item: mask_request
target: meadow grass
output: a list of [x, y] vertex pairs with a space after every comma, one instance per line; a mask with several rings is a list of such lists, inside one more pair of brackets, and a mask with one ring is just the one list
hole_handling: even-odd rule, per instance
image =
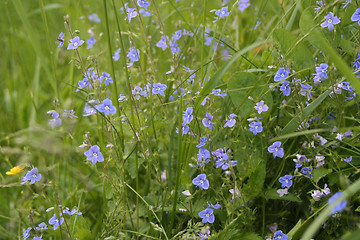
[[[260, 1], [170, 0], [125, 1], [121, 0], [85, 1], [40, 1], [2, 0], [0, 4], [2, 58], [0, 67], [3, 77], [0, 99], [2, 108], [0, 120], [0, 239], [24, 239], [28, 228], [31, 239], [125, 239], [354, 239], [359, 231], [359, 101], [359, 26], [356, 13], [359, 1], [267, 0]], [[17, 165], [25, 168], [12, 176], [5, 173]], [[77, 37], [85, 42], [69, 49]], [[48, 230], [35, 229], [42, 222], [46, 223]], [[92, 47], [86, 42], [92, 35], [96, 41]], [[74, 110], [75, 117], [64, 110]], [[112, 81], [105, 77], [104, 72], [110, 74]], [[205, 136], [208, 141], [199, 147]], [[328, 21], [330, 11], [335, 17]], [[119, 59], [114, 58], [120, 48]], [[64, 40], [58, 35], [64, 32]]]

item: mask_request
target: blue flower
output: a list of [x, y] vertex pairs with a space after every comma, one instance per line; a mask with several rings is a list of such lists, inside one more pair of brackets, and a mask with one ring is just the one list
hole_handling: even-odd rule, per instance
[[87, 41], [87, 46], [88, 44], [87, 49], [88, 49], [92, 48], [95, 43], [96, 43], [96, 39], [91, 36]]
[[32, 227], [29, 227], [24, 231], [23, 236], [23, 240], [27, 239], [30, 235], [29, 233], [32, 229]]
[[[347, 206], [347, 202], [348, 201], [345, 200], [341, 201], [338, 205], [334, 206], [332, 210], [331, 211], [331, 215], [332, 215], [339, 212], [343, 211], [346, 207]], [[328, 199], [328, 204], [330, 205], [334, 203], [342, 194], [342, 192], [340, 191], [336, 193]]]
[[100, 150], [99, 146], [95, 145], [93, 145], [89, 150], [84, 153], [84, 154], [87, 158], [87, 160], [90, 160], [94, 166], [97, 162], [103, 162], [104, 160], [103, 154], [100, 151]]
[[104, 100], [103, 103], [95, 106], [96, 110], [98, 110], [100, 112], [104, 113], [105, 115], [114, 114], [116, 113], [116, 107], [112, 105], [112, 101], [108, 98]]
[[130, 23], [132, 18], [134, 18], [139, 14], [135, 11], [136, 9], [134, 8], [128, 8], [126, 9], [127, 13], [128, 22]]
[[284, 81], [282, 82], [286, 84], [282, 84], [280, 87], [280, 90], [283, 94], [285, 96], [289, 96], [291, 92], [291, 89], [289, 85], [289, 81]]
[[145, 96], [144, 97], [147, 95], [146, 90], [142, 90], [142, 88], [138, 86], [135, 86], [133, 90], [132, 89], [132, 93], [137, 100], [139, 100], [141, 96]]
[[100, 85], [104, 79], [105, 86], [107, 86], [110, 84], [108, 83], [113, 83], [113, 79], [111, 77], [109, 73], [105, 72], [103, 72], [101, 77], [100, 78]]
[[237, 115], [232, 113], [233, 114], [231, 114], [228, 116], [229, 118], [226, 123], [225, 122], [224, 128], [227, 127], [231, 128], [232, 127], [236, 124], [236, 119], [233, 118], [238, 116]]
[[268, 151], [269, 153], [273, 153], [273, 157], [275, 158], [278, 157], [282, 158], [284, 156], [284, 152], [283, 148], [280, 148], [281, 144], [281, 141], [277, 141], [272, 144], [272, 145], [268, 147]]
[[206, 174], [200, 174], [192, 180], [192, 183], [197, 186], [202, 190], [207, 190], [209, 187], [209, 182], [206, 178]]
[[310, 90], [312, 90], [312, 86], [307, 83], [303, 84], [301, 83], [300, 95], [305, 96], [306, 96], [308, 101], [311, 99], [312, 99], [312, 94], [310, 94], [314, 92]]
[[302, 174], [304, 174], [306, 178], [308, 178], [312, 179], [312, 172], [313, 168], [311, 167], [303, 167], [301, 170]]
[[150, 3], [145, 0], [138, 0], [137, 3], [140, 7], [144, 7], [146, 10], [149, 5], [150, 7]]
[[56, 111], [52, 110], [50, 111], [48, 111], [47, 114], [51, 114], [52, 119], [50, 120], [48, 124], [50, 125], [53, 130], [54, 128], [55, 127], [60, 127], [62, 123], [61, 118], [60, 120], [59, 115]]
[[189, 124], [193, 119], [193, 114], [192, 116], [193, 111], [193, 107], [189, 107], [185, 110], [187, 111], [184, 111], [183, 118], [183, 123], [185, 124]]
[[349, 157], [344, 159], [344, 160], [346, 163], [350, 163], [352, 160], [352, 156]]
[[37, 231], [43, 232], [43, 231], [48, 229], [48, 226], [43, 222], [39, 224], [36, 228]]
[[68, 208], [67, 208], [63, 210], [63, 212], [69, 214], [67, 215], [71, 215], [71, 216], [75, 214], [76, 215], [82, 215], [81, 211], [80, 213], [79, 210], [74, 207], [71, 212]]
[[74, 49], [74, 50], [76, 49], [84, 43], [84, 42], [85, 41], [81, 40], [80, 39], [77, 35], [75, 38], [71, 39], [69, 44], [67, 48], [67, 50]]
[[224, 150], [220, 148], [212, 152], [212, 156], [213, 154], [217, 159], [215, 163], [216, 168], [222, 167], [223, 170], [225, 170], [229, 168], [231, 164], [231, 166], [235, 166], [237, 165], [237, 161], [236, 160], [232, 161], [229, 161], [229, 158], [225, 147], [225, 152]]
[[338, 17], [334, 16], [334, 15], [332, 12], [328, 12], [330, 13], [326, 16], [324, 17], [326, 18], [325, 22], [324, 22], [319, 26], [324, 27], [328, 27], [328, 28], [331, 32], [334, 28], [334, 25], [338, 24], [339, 22], [340, 24], [340, 19]]
[[127, 100], [126, 96], [124, 94], [120, 94], [119, 98], [118, 99], [119, 102], [123, 102]]
[[279, 178], [279, 182], [282, 184], [282, 188], [288, 188], [292, 186], [293, 182], [292, 180], [291, 180], [293, 176], [291, 175], [286, 175], [284, 176]]
[[249, 130], [253, 132], [254, 135], [258, 135], [256, 134], [259, 133], [263, 131], [262, 122], [260, 121], [252, 121], [249, 125], [250, 129]]
[[120, 57], [121, 48], [118, 48], [114, 53], [113, 57], [112, 57], [114, 61], [118, 61]]
[[200, 143], [197, 145], [195, 146], [199, 148], [200, 148], [206, 145], [207, 139], [207, 137], [203, 137], [200, 139]]
[[91, 107], [92, 105], [91, 106], [87, 103], [86, 103], [84, 108], [84, 112], [83, 116], [89, 116], [97, 113], [95, 109], [96, 108]]
[[199, 150], [198, 155], [197, 153], [198, 159], [198, 163], [200, 167], [205, 166], [203, 165], [207, 163], [211, 160], [208, 159], [211, 157], [210, 153], [206, 148], [202, 147]]
[[164, 96], [164, 91], [166, 90], [167, 86], [164, 84], [159, 83], [155, 83], [153, 86], [152, 93], [155, 94], [159, 94], [163, 96]]
[[152, 15], [152, 14], [144, 9], [140, 9], [139, 12], [140, 13], [145, 17], [153, 16]]
[[32, 239], [35, 240], [42, 240], [42, 235], [39, 237], [36, 236]]
[[288, 236], [285, 234], [280, 230], [279, 230], [275, 232], [273, 238], [273, 240], [288, 240]]
[[175, 54], [179, 53], [180, 49], [178, 46], [178, 43], [174, 42], [174, 44], [171, 40], [169, 43], [169, 44], [171, 48], [171, 52], [174, 54]]
[[280, 68], [277, 72], [274, 78], [274, 81], [277, 82], [282, 81], [288, 77], [290, 73], [290, 71], [287, 67], [286, 69], [284, 68]]
[[206, 208], [206, 209], [200, 212], [199, 212], [198, 216], [202, 218], [202, 223], [208, 223], [206, 222], [213, 223], [215, 220], [215, 218], [213, 214], [213, 209], [209, 208]]
[[172, 37], [172, 41], [176, 42], [176, 41], [180, 39], [182, 35], [182, 30], [179, 30], [175, 32]]
[[27, 173], [23, 179], [22, 178], [23, 182], [20, 184], [23, 184], [29, 181], [30, 181], [30, 184], [34, 184], [36, 181], [40, 181], [41, 179], [41, 175], [42, 174], [38, 173], [38, 169], [37, 168], [33, 168], [33, 169], [27, 172]]
[[127, 53], [127, 57], [131, 60], [129, 61], [132, 63], [128, 64], [128, 67], [132, 66], [134, 62], [139, 61], [140, 55], [140, 51], [134, 47], [132, 47], [128, 50], [130, 50], [128, 54]]
[[224, 18], [229, 15], [228, 9], [227, 5], [226, 7], [222, 7], [222, 8], [215, 11], [215, 14], [219, 17], [215, 17], [215, 20], [212, 22], [216, 22], [219, 18], [220, 19]]
[[238, 7], [241, 12], [242, 12], [247, 8], [250, 6], [249, 0], [240, 0], [238, 3]]
[[169, 40], [167, 36], [166, 35], [162, 35], [164, 36], [161, 36], [161, 40], [158, 42], [157, 42], [156, 46], [159, 47], [163, 48], [161, 49], [164, 50], [168, 47], [166, 46], [168, 46], [166, 42]]
[[90, 15], [89, 14], [88, 19], [93, 22], [98, 23], [100, 22], [100, 19], [96, 13], [94, 13]]
[[65, 33], [61, 32], [58, 37], [57, 39], [59, 42], [59, 43], [58, 47], [62, 47], [64, 42], [64, 34]]
[[317, 14], [320, 10], [320, 9], [326, 5], [324, 4], [323, 0], [319, 0], [321, 1], [316, 1], [316, 3], [318, 6], [319, 7], [315, 8], [315, 13]]
[[360, 27], [360, 8], [359, 8], [357, 9], [356, 10], [351, 17], [351, 21], [357, 21]]
[[214, 96], [219, 96], [223, 98], [226, 96], [227, 96], [227, 94], [223, 92], [220, 92], [223, 90], [219, 89], [213, 89], [211, 94], [214, 94]]
[[214, 124], [212, 122], [213, 116], [207, 113], [206, 114], [206, 118], [204, 118], [203, 117], [202, 122], [204, 126], [209, 128], [210, 130], [214, 129]]
[[269, 107], [265, 104], [263, 100], [259, 101], [261, 102], [256, 103], [256, 106], [253, 107], [258, 111], [258, 114], [262, 114], [260, 113], [268, 111]]
[[58, 220], [56, 215], [55, 213], [51, 219], [50, 218], [48, 222], [51, 226], [52, 224], [55, 231], [64, 221], [64, 218], [62, 217], [61, 216], [63, 214], [60, 214], [60, 220]]
[[63, 117], [67, 117], [71, 119], [75, 118], [79, 118], [75, 115], [75, 111], [72, 109], [70, 110], [64, 110]]

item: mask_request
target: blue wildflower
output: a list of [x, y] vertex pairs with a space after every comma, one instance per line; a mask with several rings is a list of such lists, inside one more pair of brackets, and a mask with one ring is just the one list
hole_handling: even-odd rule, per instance
[[87, 46], [88, 44], [87, 49], [88, 49], [92, 48], [95, 43], [96, 43], [96, 39], [91, 36], [87, 41]]
[[166, 91], [167, 86], [164, 84], [159, 83], [155, 83], [153, 86], [152, 93], [155, 94], [159, 94], [163, 96], [165, 96], [164, 93], [165, 89]]
[[326, 20], [319, 26], [324, 27], [328, 27], [328, 28], [331, 32], [334, 28], [334, 24], [335, 25], [340, 23], [340, 19], [338, 17], [334, 16], [335, 15], [331, 12], [329, 12], [329, 14], [325, 16]]
[[237, 115], [233, 113], [229, 115], [228, 118], [227, 122], [225, 123], [224, 128], [227, 127], [232, 128], [236, 123], [236, 119], [233, 118], [237, 117]]
[[67, 50], [74, 49], [74, 50], [81, 46], [85, 41], [81, 40], [80, 39], [77, 35], [75, 38], [71, 39], [70, 38], [70, 42], [67, 48]]
[[215, 217], [213, 213], [213, 209], [209, 208], [206, 208], [206, 209], [200, 212], [199, 213], [199, 217], [203, 218], [202, 219], [202, 223], [208, 223], [206, 222], [213, 223], [215, 221]]
[[256, 134], [259, 133], [263, 131], [262, 122], [260, 121], [252, 121], [249, 125], [250, 129], [249, 130], [253, 132], [254, 135], [258, 135]]
[[48, 124], [50, 125], [53, 130], [54, 128], [55, 127], [60, 127], [62, 123], [61, 118], [60, 120], [59, 115], [56, 111], [52, 110], [50, 111], [48, 111], [47, 114], [51, 114], [52, 119], [50, 120]]
[[202, 122], [204, 126], [209, 128], [210, 130], [214, 129], [214, 124], [212, 122], [213, 116], [207, 113], [206, 114], [206, 118], [204, 118], [203, 117]]
[[291, 179], [292, 179], [293, 176], [291, 175], [286, 175], [284, 176], [279, 178], [279, 182], [282, 184], [282, 188], [287, 188], [291, 187], [293, 183]]
[[96, 110], [98, 110], [100, 112], [104, 113], [105, 115], [114, 114], [115, 114], [117, 110], [115, 106], [112, 105], [112, 101], [108, 98], [104, 100], [103, 103], [95, 106]]
[[301, 170], [302, 174], [304, 174], [306, 178], [308, 178], [312, 179], [312, 172], [313, 168], [311, 167], [303, 167]]
[[238, 7], [241, 12], [242, 12], [247, 8], [250, 6], [249, 0], [240, 0], [238, 3]]
[[113, 57], [112, 57], [114, 61], [118, 61], [120, 57], [121, 48], [118, 48], [114, 53]]
[[109, 73], [105, 72], [103, 72], [101, 77], [100, 78], [100, 84], [101, 84], [103, 80], [106, 87], [107, 85], [108, 87], [109, 83], [113, 83], [113, 79], [111, 77]]
[[127, 57], [130, 59], [130, 63], [128, 63], [128, 67], [131, 67], [132, 66], [134, 62], [139, 61], [140, 55], [140, 51], [134, 47], [132, 47], [128, 50], [130, 50], [128, 54], [127, 53]]
[[51, 217], [48, 222], [51, 226], [52, 224], [55, 231], [64, 221], [64, 219], [62, 216], [61, 218], [62, 214], [60, 212], [60, 220], [58, 220], [56, 214], [54, 214], [52, 218]]
[[127, 18], [129, 23], [130, 23], [132, 18], [135, 18], [138, 14], [135, 10], [137, 9], [133, 8], [128, 8], [126, 9], [127, 13]]
[[288, 236], [285, 234], [280, 230], [279, 230], [275, 232], [273, 238], [273, 240], [288, 240]]
[[38, 231], [43, 232], [43, 231], [48, 229], [48, 226], [43, 222], [39, 224], [35, 229]]
[[265, 104], [263, 100], [259, 101], [261, 102], [256, 103], [256, 106], [253, 107], [258, 111], [258, 114], [262, 114], [260, 113], [268, 111], [269, 107]]
[[183, 118], [183, 123], [185, 124], [189, 124], [193, 119], [193, 114], [192, 116], [193, 111], [193, 107], [189, 107], [185, 110], [187, 111], [184, 111]]
[[152, 16], [152, 14], [144, 9], [140, 9], [139, 12], [140, 13], [144, 16], [142, 17], [147, 17]]
[[357, 21], [360, 27], [360, 8], [359, 8], [357, 9], [356, 10], [351, 17], [351, 21]]
[[144, 0], [138, 0], [137, 3], [140, 7], [144, 7], [146, 10], [149, 5], [150, 7], [150, 3], [148, 1]]
[[32, 227], [29, 227], [24, 231], [23, 236], [23, 240], [26, 240], [30, 235], [30, 233], [29, 233], [32, 229]]
[[206, 174], [200, 174], [192, 180], [192, 183], [197, 186], [202, 190], [207, 190], [209, 187], [209, 182], [206, 178]]
[[352, 160], [352, 156], [349, 157], [344, 159], [344, 160], [346, 163], [350, 163]]
[[90, 15], [89, 14], [88, 19], [93, 22], [98, 23], [100, 22], [100, 19], [96, 13], [94, 13]]
[[90, 160], [94, 166], [97, 162], [103, 162], [104, 160], [103, 154], [100, 151], [100, 150], [99, 146], [95, 145], [93, 145], [89, 150], [84, 153], [84, 154], [87, 158], [87, 160]]
[[74, 215], [82, 215], [81, 211], [80, 213], [79, 210], [74, 207], [70, 212], [69, 208], [65, 208], [63, 211], [63, 213], [65, 213], [72, 216], [72, 215], [76, 214]]
[[168, 47], [166, 46], [168, 46], [166, 42], [169, 40], [167, 36], [166, 35], [162, 35], [164, 36], [161, 36], [161, 40], [158, 42], [157, 42], [156, 46], [159, 47], [163, 48], [161, 49], [164, 50]]
[[275, 158], [278, 157], [282, 158], [284, 156], [284, 152], [283, 148], [280, 148], [281, 144], [281, 141], [277, 141], [272, 144], [272, 145], [268, 147], [268, 151], [269, 153], [273, 153], [273, 157]]
[[197, 145], [195, 146], [199, 148], [200, 148], [206, 145], [207, 139], [207, 137], [203, 137], [200, 139], [200, 143]]
[[290, 71], [287, 67], [286, 69], [284, 68], [280, 68], [277, 72], [274, 78], [274, 81], [277, 82], [282, 81], [288, 77], [290, 73]]

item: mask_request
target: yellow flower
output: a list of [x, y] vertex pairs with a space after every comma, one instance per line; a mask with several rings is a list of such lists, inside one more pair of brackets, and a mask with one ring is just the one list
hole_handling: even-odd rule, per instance
[[19, 167], [21, 166], [17, 166], [13, 167], [10, 171], [6, 172], [6, 175], [14, 175], [19, 173], [22, 172], [25, 167], [23, 166]]

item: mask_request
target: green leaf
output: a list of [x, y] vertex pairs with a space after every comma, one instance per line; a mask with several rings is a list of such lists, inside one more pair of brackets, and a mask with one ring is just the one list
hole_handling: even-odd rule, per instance
[[325, 32], [327, 34], [323, 34], [324, 30], [319, 29], [319, 24], [314, 21], [315, 17], [314, 18], [313, 8], [311, 7], [305, 10], [301, 16], [299, 25], [303, 33], [311, 43], [313, 45], [323, 52], [324, 52], [335, 65], [337, 69], [350, 83], [355, 89], [358, 95], [360, 92], [360, 83], [351, 69], [338, 53], [332, 46], [330, 43], [338, 45], [332, 36], [334, 36], [332, 32], [331, 33]]
[[249, 154], [250, 149], [239, 145], [235, 149], [235, 158], [238, 162], [237, 167], [239, 175], [244, 178], [249, 176], [258, 168], [259, 164], [264, 161], [260, 153], [257, 148], [255, 148], [251, 149], [251, 154]]
[[304, 108], [303, 113], [303, 114], [295, 116], [282, 130], [280, 135], [284, 135], [292, 133], [296, 131], [302, 121], [310, 115], [326, 98], [330, 94], [331, 90], [328, 90], [323, 93], [316, 99], [312, 102], [306, 107]]
[[279, 43], [281, 47], [281, 50], [284, 55], [285, 58], [288, 57], [295, 62], [295, 69], [311, 68], [315, 66], [314, 58], [312, 55], [312, 53], [308, 48], [304, 42], [301, 42], [297, 44], [297, 38], [288, 31], [284, 29], [278, 29], [274, 30], [273, 36]]
[[288, 193], [288, 194], [281, 197], [280, 196], [278, 192], [277, 194], [277, 189], [270, 189], [265, 192], [265, 198], [268, 199], [275, 199], [291, 201], [296, 202], [302, 202], [302, 200], [292, 193]]
[[243, 186], [243, 195], [245, 199], [246, 197], [245, 201], [248, 201], [253, 199], [259, 195], [263, 190], [264, 183], [266, 175], [266, 162], [262, 161], [258, 166], [256, 170], [251, 174], [249, 178], [248, 183]]
[[293, 239], [292, 238], [297, 231], [301, 228], [303, 220], [302, 222], [302, 219], [299, 219], [299, 221], [297, 223], [287, 234], [289, 238], [289, 239]]
[[258, 47], [267, 43], [269, 41], [260, 41], [248, 46], [241, 50], [235, 53], [230, 60], [227, 61], [215, 74], [204, 86], [202, 90], [200, 92], [196, 100], [195, 105], [195, 111], [197, 112], [199, 108], [201, 103], [206, 96], [211, 93], [212, 89], [213, 89], [217, 86], [220, 85], [222, 79], [224, 75], [233, 63], [241, 56], [247, 52]]
[[[126, 169], [133, 180], [136, 176], [136, 161], [134, 156], [133, 156], [131, 157], [127, 160], [125, 165], [126, 167]], [[138, 160], [138, 167], [139, 169], [141, 165], [144, 161], [144, 159], [139, 157]]]
[[328, 174], [332, 172], [332, 169], [328, 169], [322, 168], [320, 169], [314, 169], [312, 173], [313, 175], [313, 179], [316, 184], [320, 179], [324, 177]]
[[350, 233], [346, 233], [346, 234], [342, 236], [341, 240], [351, 240], [358, 239], [360, 235], [360, 229], [357, 230]]
[[229, 96], [230, 96], [233, 103], [236, 107], [240, 106], [240, 113], [242, 117], [245, 117], [247, 114], [256, 104], [252, 101], [248, 100], [249, 95], [257, 102], [262, 100], [271, 108], [273, 102], [271, 94], [269, 90], [268, 86], [264, 80], [258, 78], [255, 74], [247, 72], [238, 72], [233, 75], [230, 79], [228, 83]]

